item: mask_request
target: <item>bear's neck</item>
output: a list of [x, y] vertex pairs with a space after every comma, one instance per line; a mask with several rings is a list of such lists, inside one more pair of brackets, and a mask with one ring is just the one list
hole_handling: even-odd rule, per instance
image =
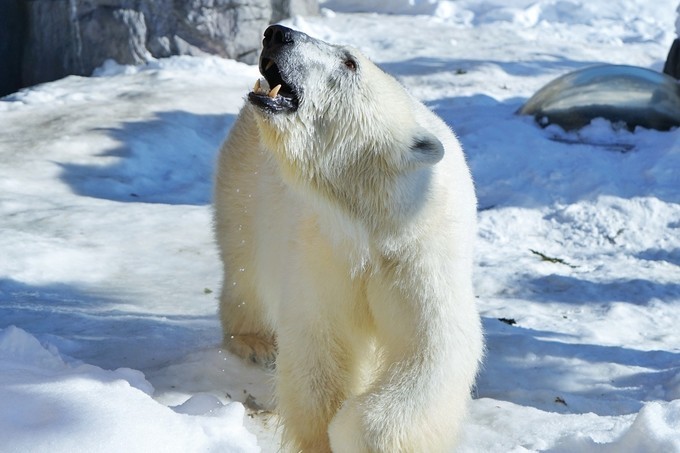
[[376, 237], [397, 236], [405, 233], [417, 218], [429, 192], [430, 169], [415, 170], [406, 175], [390, 170], [390, 165], [380, 158], [381, 153], [361, 151], [345, 161], [345, 165], [339, 166], [333, 162], [334, 156], [327, 154], [327, 163], [322, 159], [308, 159], [307, 150], [289, 150], [283, 153], [275, 153], [278, 167], [283, 181], [308, 202], [313, 209], [326, 217], [337, 218], [337, 211], [366, 230], [370, 236]]

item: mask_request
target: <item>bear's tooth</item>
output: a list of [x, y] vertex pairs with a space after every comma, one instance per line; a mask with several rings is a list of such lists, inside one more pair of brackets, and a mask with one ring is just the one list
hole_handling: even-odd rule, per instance
[[265, 68], [265, 72], [266, 71], [271, 68], [274, 64], [273, 60], [269, 60], [269, 61], [266, 66]]
[[259, 92], [261, 88], [261, 84], [259, 79], [257, 79], [254, 86], [253, 91], [253, 92], [257, 93]]
[[278, 94], [282, 86], [283, 85], [279, 84], [272, 88], [268, 95], [271, 98], [275, 98]]

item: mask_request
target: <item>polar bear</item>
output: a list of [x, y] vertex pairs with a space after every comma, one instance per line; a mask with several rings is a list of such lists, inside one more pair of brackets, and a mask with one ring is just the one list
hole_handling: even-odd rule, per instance
[[297, 452], [441, 452], [455, 445], [483, 350], [482, 332], [472, 289], [473, 245], [476, 233], [476, 201], [471, 177], [457, 139], [444, 122], [408, 94], [402, 86], [354, 49], [329, 44], [276, 24], [265, 31], [259, 67], [263, 79], [257, 81], [220, 152], [214, 195], [216, 236], [225, 272], [219, 307], [226, 346], [235, 353], [254, 362], [275, 366], [275, 389], [284, 447]]

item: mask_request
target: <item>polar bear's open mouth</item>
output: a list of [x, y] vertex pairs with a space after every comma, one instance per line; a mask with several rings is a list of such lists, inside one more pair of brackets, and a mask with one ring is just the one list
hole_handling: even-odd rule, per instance
[[257, 80], [253, 89], [248, 96], [250, 102], [272, 113], [291, 112], [297, 110], [299, 101], [296, 91], [283, 79], [278, 66], [273, 59], [267, 58], [262, 58], [260, 64], [260, 71], [265, 78], [262, 80]]

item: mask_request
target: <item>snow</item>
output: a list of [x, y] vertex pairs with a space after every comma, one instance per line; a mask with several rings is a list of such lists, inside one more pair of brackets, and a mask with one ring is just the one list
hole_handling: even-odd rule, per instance
[[[0, 337], [0, 370], [2, 374], [0, 425], [0, 434], [4, 440], [3, 451], [52, 451], [149, 452], [224, 451], [259, 452], [255, 437], [243, 428], [244, 407], [237, 403], [222, 404], [218, 401], [205, 401], [198, 394], [175, 410], [153, 401], [153, 388], [139, 371], [124, 368], [108, 371], [92, 365], [66, 362], [56, 349], [42, 346], [36, 338], [16, 327], [5, 328]], [[199, 413], [201, 416], [189, 417], [186, 413]]]
[[[599, 118], [580, 131], [567, 133], [554, 125], [544, 129], [514, 112], [541, 86], [566, 72], [599, 63], [629, 64], [660, 70], [675, 33], [677, 2], [548, 0], [472, 1], [385, 0], [371, 3], [370, 12], [356, 13], [366, 2], [326, 0], [321, 17], [297, 17], [286, 23], [319, 38], [358, 46], [449, 123], [462, 141], [476, 182], [480, 208], [476, 290], [487, 338], [487, 353], [459, 452], [680, 452], [680, 208], [680, 131], [622, 130]], [[215, 303], [221, 276], [210, 224], [211, 177], [216, 153], [257, 75], [257, 68], [214, 57], [178, 57], [136, 67], [107, 63], [91, 78], [71, 77], [27, 89], [0, 100], [0, 434], [3, 452], [178, 451], [278, 452], [279, 424], [272, 410], [271, 375], [222, 351]]]

